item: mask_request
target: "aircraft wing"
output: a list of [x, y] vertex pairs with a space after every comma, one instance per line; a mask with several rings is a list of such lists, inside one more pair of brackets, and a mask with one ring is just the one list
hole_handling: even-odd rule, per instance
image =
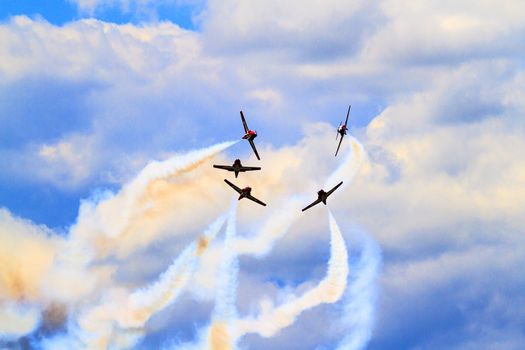
[[348, 124], [347, 124], [348, 122], [349, 114], [351, 107], [351, 106], [350, 104], [347, 112], [347, 114], [345, 123], [346, 127]]
[[266, 204], [258, 199], [252, 196], [253, 195], [249, 195], [245, 197], [263, 206], [266, 206]]
[[249, 142], [258, 160], [260, 160], [260, 158], [256, 148], [253, 140], [250, 139]]
[[234, 170], [233, 166], [223, 165], [213, 165], [214, 168], [222, 169], [230, 171], [233, 171]]
[[242, 111], [240, 111], [241, 118], [244, 128], [245, 133], [248, 133], [249, 129], [248, 127]]
[[326, 193], [326, 195], [327, 197], [335, 191], [338, 187], [342, 185], [343, 181], [342, 181]]
[[316, 200], [306, 207], [301, 210], [304, 211], [320, 203], [321, 203], [321, 199], [318, 199]]
[[338, 146], [336, 151], [335, 156], [337, 156], [339, 150], [343, 139], [344, 138], [344, 134], [341, 134], [341, 137], [339, 141]]
[[248, 171], [261, 170], [261, 167], [256, 167], [242, 166], [240, 169], [240, 171]]
[[224, 179], [225, 182], [237, 192], [240, 194], [242, 194], [242, 190], [238, 187], [226, 179]]

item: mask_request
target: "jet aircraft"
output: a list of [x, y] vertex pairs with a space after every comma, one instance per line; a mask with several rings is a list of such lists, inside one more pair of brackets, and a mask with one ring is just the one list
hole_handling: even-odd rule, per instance
[[224, 179], [225, 182], [237, 192], [240, 194], [238, 200], [240, 200], [243, 198], [247, 198], [263, 206], [266, 206], [266, 204], [258, 199], [252, 196], [251, 193], [251, 187], [246, 187], [242, 189], [238, 187], [226, 179]]
[[232, 171], [235, 173], [235, 177], [237, 178], [239, 172], [244, 172], [248, 171], [261, 170], [261, 167], [255, 167], [243, 166], [240, 160], [241, 159], [236, 159], [232, 165], [231, 166], [225, 165], [213, 165], [214, 168], [223, 169], [228, 171]]
[[340, 125], [337, 130], [336, 139], [336, 141], [339, 135], [341, 136], [338, 145], [335, 155], [336, 157], [337, 155], [343, 139], [346, 134], [347, 134], [348, 126], [347, 126], [351, 105], [349, 105], [349, 106], [345, 122], [341, 122]]
[[312, 203], [303, 209], [301, 210], [304, 211], [322, 202], [322, 203], [326, 205], [326, 201], [328, 197], [329, 196], [343, 183], [342, 181], [333, 188], [327, 192], [321, 189], [317, 194], [318, 194], [318, 198]]
[[243, 125], [245, 133], [245, 134], [242, 138], [248, 140], [258, 160], [260, 160], [260, 158], [254, 143], [254, 138], [257, 137], [257, 132], [249, 129], [242, 111], [240, 111], [241, 118]]

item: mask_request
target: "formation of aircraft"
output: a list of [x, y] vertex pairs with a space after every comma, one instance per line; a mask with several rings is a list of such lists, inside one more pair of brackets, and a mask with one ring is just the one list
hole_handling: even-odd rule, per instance
[[[214, 168], [221, 169], [234, 172], [236, 179], [239, 173], [249, 171], [261, 170], [261, 167], [242, 166], [240, 159], [236, 159], [232, 165], [213, 165]], [[241, 188], [226, 179], [223, 180], [240, 195], [239, 196], [238, 200], [245, 198], [250, 199], [250, 200], [263, 206], [267, 206], [264, 202], [251, 195], [252, 188], [250, 187]], [[240, 111], [241, 120], [243, 124], [245, 135], [241, 138], [248, 140], [258, 160], [260, 160], [260, 158], [253, 140], [257, 137], [257, 132], [248, 128], [246, 120], [242, 111]], [[318, 198], [313, 202], [301, 210], [304, 211], [303, 212], [320, 203], [322, 203], [326, 205], [328, 197], [344, 183], [342, 181], [327, 192], [322, 189], [317, 192]], [[338, 154], [342, 141], [348, 130], [348, 121], [351, 105], [349, 105], [345, 122], [341, 122], [337, 130], [336, 140], [340, 137], [335, 156]]]
[[225, 165], [213, 165], [214, 168], [216, 168], [234, 172], [237, 179], [239, 172], [253, 171], [257, 170], [261, 170], [261, 167], [259, 167], [243, 166], [240, 160], [241, 159], [236, 159], [232, 165], [231, 166]]
[[336, 157], [337, 155], [344, 137], [346, 134], [348, 129], [347, 125], [349, 116], [350, 108], [351, 110], [351, 105], [349, 105], [345, 122], [341, 122], [337, 130], [336, 139], [336, 141], [340, 135], [340, 141], [339, 141], [335, 155]]

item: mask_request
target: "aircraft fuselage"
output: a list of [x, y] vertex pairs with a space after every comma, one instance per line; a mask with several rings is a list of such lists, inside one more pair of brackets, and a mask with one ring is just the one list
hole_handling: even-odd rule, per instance
[[241, 163], [240, 159], [236, 159], [232, 165], [234, 170], [235, 176], [236, 178], [242, 167], [242, 163]]
[[251, 140], [255, 139], [257, 137], [257, 133], [255, 131], [251, 130], [249, 130], [242, 138], [244, 139]]
[[324, 190], [320, 189], [322, 190], [318, 191], [318, 199], [322, 201], [324, 205], [325, 204], [326, 206], [326, 202], [328, 195], [327, 197], [327, 193]]
[[234, 172], [235, 173], [235, 177], [237, 177], [240, 172], [252, 171], [257, 170], [261, 170], [261, 168], [259, 167], [247, 167], [243, 166], [240, 160], [236, 159], [233, 163], [232, 165], [215, 165], [214, 163], [213, 167], [216, 168]]
[[239, 199], [245, 198], [250, 195], [251, 195], [251, 189], [252, 191], [251, 187], [246, 187], [241, 190], [242, 192], [239, 197], [238, 199], [241, 200]]
[[347, 126], [344, 124], [343, 123], [340, 127], [339, 125], [338, 132], [341, 136], [342, 134], [342, 136], [347, 134]]

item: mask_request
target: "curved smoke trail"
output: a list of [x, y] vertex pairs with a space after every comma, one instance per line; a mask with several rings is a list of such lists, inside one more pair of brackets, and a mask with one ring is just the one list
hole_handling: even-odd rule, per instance
[[[304, 311], [324, 303], [334, 303], [341, 299], [345, 290], [349, 273], [348, 260], [348, 255], [343, 237], [333, 215], [329, 212], [329, 220], [331, 236], [331, 256], [326, 277], [316, 287], [299, 297], [291, 296], [289, 302], [271, 310], [267, 310], [256, 318], [247, 318], [235, 320], [235, 338], [239, 338], [248, 333], [257, 333], [268, 338], [294, 323], [297, 317]], [[245, 254], [257, 257], [263, 257], [271, 251], [276, 241], [282, 237], [289, 229], [295, 220], [299, 218], [301, 213], [300, 209], [304, 201], [305, 195], [295, 196], [288, 200], [280, 210], [276, 210], [253, 237], [237, 237], [231, 244], [237, 254]], [[352, 152], [342, 161], [340, 165], [329, 177], [327, 184], [342, 179], [346, 180], [344, 184], [348, 185], [359, 169], [364, 155], [364, 149], [356, 139], [352, 138], [351, 143]], [[179, 349], [190, 349], [199, 348], [198, 343], [175, 346]], [[223, 344], [230, 344], [231, 340], [228, 336], [221, 337], [216, 339], [223, 339]], [[216, 299], [216, 303], [220, 303], [222, 299], [227, 300], [227, 295]], [[230, 290], [230, 297], [235, 294]], [[215, 347], [228, 349], [232, 347]], [[214, 268], [208, 266], [204, 268]]]
[[247, 318], [241, 319], [236, 322], [237, 337], [250, 333], [257, 333], [265, 337], [270, 337], [276, 334], [280, 330], [293, 324], [299, 315], [306, 310], [310, 309], [323, 303], [336, 303], [342, 296], [346, 286], [349, 271], [348, 262], [348, 255], [345, 243], [340, 230], [332, 214], [329, 211], [330, 237], [331, 252], [326, 277], [315, 287], [299, 297], [291, 296], [286, 299], [292, 299], [286, 303], [271, 310], [267, 310], [256, 318]]
[[125, 230], [131, 218], [139, 214], [148, 207], [140, 205], [140, 199], [144, 194], [149, 184], [160, 179], [168, 178], [191, 170], [202, 163], [205, 160], [223, 151], [239, 141], [230, 141], [217, 144], [203, 149], [195, 150], [185, 154], [176, 155], [164, 161], [151, 161], [130, 183], [126, 184], [118, 194], [99, 203], [95, 207], [89, 208], [85, 208], [85, 212], [80, 216], [79, 221], [73, 229], [73, 234], [81, 234], [85, 227], [94, 229], [93, 231], [101, 233], [110, 238], [114, 239], [121, 235]]
[[233, 335], [232, 322], [237, 318], [236, 303], [237, 277], [239, 268], [237, 254], [231, 246], [232, 241], [235, 237], [236, 225], [236, 213], [237, 201], [234, 200], [230, 211], [223, 248], [221, 265], [218, 274], [218, 281], [217, 292], [215, 300], [215, 308], [213, 312], [212, 321], [209, 329], [207, 343], [207, 348], [211, 350], [232, 350], [236, 349], [236, 339]]
[[[331, 254], [325, 278], [315, 287], [300, 296], [290, 296], [287, 302], [270, 310], [263, 310], [259, 316], [238, 319], [236, 309], [236, 296], [238, 268], [238, 254], [248, 254], [260, 257], [267, 255], [300, 215], [304, 196], [294, 196], [268, 218], [252, 238], [236, 238], [236, 200], [230, 209], [222, 257], [216, 275], [218, 282], [211, 324], [199, 333], [199, 343], [189, 344], [191, 348], [220, 350], [235, 349], [238, 339], [249, 332], [268, 337], [293, 324], [301, 313], [322, 303], [334, 303], [343, 298], [344, 314], [340, 322], [346, 333], [337, 350], [360, 350], [370, 338], [376, 294], [375, 283], [381, 260], [378, 246], [370, 239], [364, 239], [362, 255], [352, 275], [350, 286], [346, 287], [349, 274], [348, 255], [343, 237], [333, 216], [329, 213]], [[68, 333], [45, 339], [40, 344], [43, 349], [124, 349], [132, 347], [142, 337], [145, 324], [153, 315], [175, 301], [192, 279], [201, 257], [226, 220], [224, 215], [213, 223], [201, 239], [191, 244], [174, 260], [172, 265], [149, 286], [130, 293], [127, 289], [117, 287], [109, 289], [98, 303], [89, 308], [80, 306], [81, 294], [68, 305], [73, 305]], [[93, 274], [92, 263], [97, 258], [114, 255], [119, 243], [128, 239], [134, 231], [128, 227], [133, 220], [142, 220], [148, 208], [150, 198], [155, 192], [150, 190], [156, 181], [167, 179], [194, 169], [205, 160], [235, 143], [227, 142], [204, 149], [173, 157], [163, 162], [151, 162], [128, 184], [119, 192], [98, 202], [83, 205], [78, 221], [71, 230], [69, 239], [64, 241], [64, 250], [55, 263], [64, 269], [53, 269], [50, 273], [66, 281], [68, 276], [77, 275], [77, 281], [90, 285], [90, 301], [101, 294], [95, 288], [102, 285], [95, 280], [78, 280]], [[347, 186], [356, 173], [364, 155], [364, 149], [355, 139], [351, 139], [351, 152], [325, 182], [327, 188], [342, 179]], [[107, 245], [103, 254], [97, 251], [100, 240]], [[216, 267], [202, 264], [202, 268], [215, 272]], [[128, 245], [135, 250], [139, 238]]]
[[[186, 247], [167, 270], [159, 276], [158, 280], [147, 287], [139, 289], [130, 294], [120, 289], [111, 291], [105, 298], [105, 302], [81, 314], [76, 331], [84, 349], [106, 349], [110, 347], [114, 349], [127, 348], [133, 345], [142, 335], [141, 329], [152, 315], [174, 302], [186, 286], [193, 274], [198, 263], [199, 258], [216, 236], [224, 224], [226, 216], [222, 215], [211, 224], [203, 235], [195, 242]], [[125, 345], [118, 346], [117, 341], [125, 339]]]
[[339, 166], [328, 178], [325, 183], [325, 189], [330, 188], [339, 182], [339, 181], [344, 180], [343, 184], [343, 188], [348, 186], [361, 166], [365, 153], [364, 147], [362, 145], [359, 141], [350, 135], [348, 135], [351, 147], [351, 152], [349, 152], [345, 159]]
[[215, 297], [215, 305], [212, 315], [211, 323], [206, 327], [199, 329], [197, 333], [196, 341], [192, 342], [175, 344], [165, 347], [165, 349], [190, 350], [235, 350], [237, 347], [237, 339], [234, 333], [234, 323], [237, 318], [236, 304], [237, 288], [238, 283], [237, 278], [239, 269], [237, 252], [232, 247], [236, 233], [236, 217], [237, 201], [233, 199], [230, 210], [224, 242], [222, 246], [221, 260], [217, 276], [218, 280]]
[[[285, 202], [283, 206], [278, 210], [266, 221], [258, 232], [253, 237], [236, 239], [234, 245], [239, 255], [252, 255], [259, 258], [266, 256], [272, 249], [276, 241], [285, 235], [294, 222], [302, 215], [300, 210], [303, 206], [306, 199], [309, 198], [306, 194], [294, 195], [294, 196]], [[365, 153], [364, 148], [358, 140], [348, 134], [351, 144], [351, 151], [344, 159], [339, 166], [328, 178], [325, 183], [324, 189], [330, 188], [343, 179], [343, 188], [349, 185], [359, 169], [362, 163]]]
[[131, 318], [118, 320], [121, 327], [140, 327], [156, 312], [164, 308], [178, 296], [190, 279], [194, 272], [200, 256], [205, 252], [209, 245], [214, 239], [224, 224], [226, 217], [223, 215], [214, 221], [200, 238], [185, 249], [167, 270], [159, 278], [156, 282], [146, 288], [138, 290], [130, 295], [128, 303]]
[[355, 267], [354, 272], [351, 277], [351, 281], [343, 299], [343, 314], [341, 319], [339, 320], [340, 328], [344, 330], [345, 336], [338, 345], [337, 350], [359, 350], [364, 349], [371, 337], [372, 333], [377, 296], [377, 280], [381, 267], [382, 260], [381, 255], [381, 250], [375, 241], [364, 232], [360, 238], [363, 245], [360, 258]]
[[155, 181], [172, 177], [191, 170], [206, 160], [236, 143], [237, 141], [219, 143], [207, 148], [200, 149], [181, 155], [177, 155], [161, 162], [151, 162], [128, 184], [124, 186], [122, 190], [97, 202], [85, 201], [81, 205], [77, 222], [70, 230], [69, 239], [65, 241], [61, 250], [55, 257], [53, 267], [45, 278], [49, 285], [44, 287], [50, 290], [54, 297], [63, 302], [71, 303], [92, 293], [101, 283], [91, 267], [91, 263], [106, 256], [111, 256], [122, 250], [123, 242], [128, 254], [133, 250], [147, 243], [152, 237], [146, 235], [132, 236], [126, 229], [132, 220], [142, 219], [150, 204], [144, 202], [143, 198], [149, 185]]
[[232, 245], [239, 255], [252, 255], [259, 258], [266, 256], [272, 249], [276, 241], [286, 234], [293, 223], [300, 217], [301, 213], [300, 209], [305, 200], [305, 196], [294, 196], [283, 204], [283, 206], [274, 212], [253, 237], [239, 237], [235, 239]]

